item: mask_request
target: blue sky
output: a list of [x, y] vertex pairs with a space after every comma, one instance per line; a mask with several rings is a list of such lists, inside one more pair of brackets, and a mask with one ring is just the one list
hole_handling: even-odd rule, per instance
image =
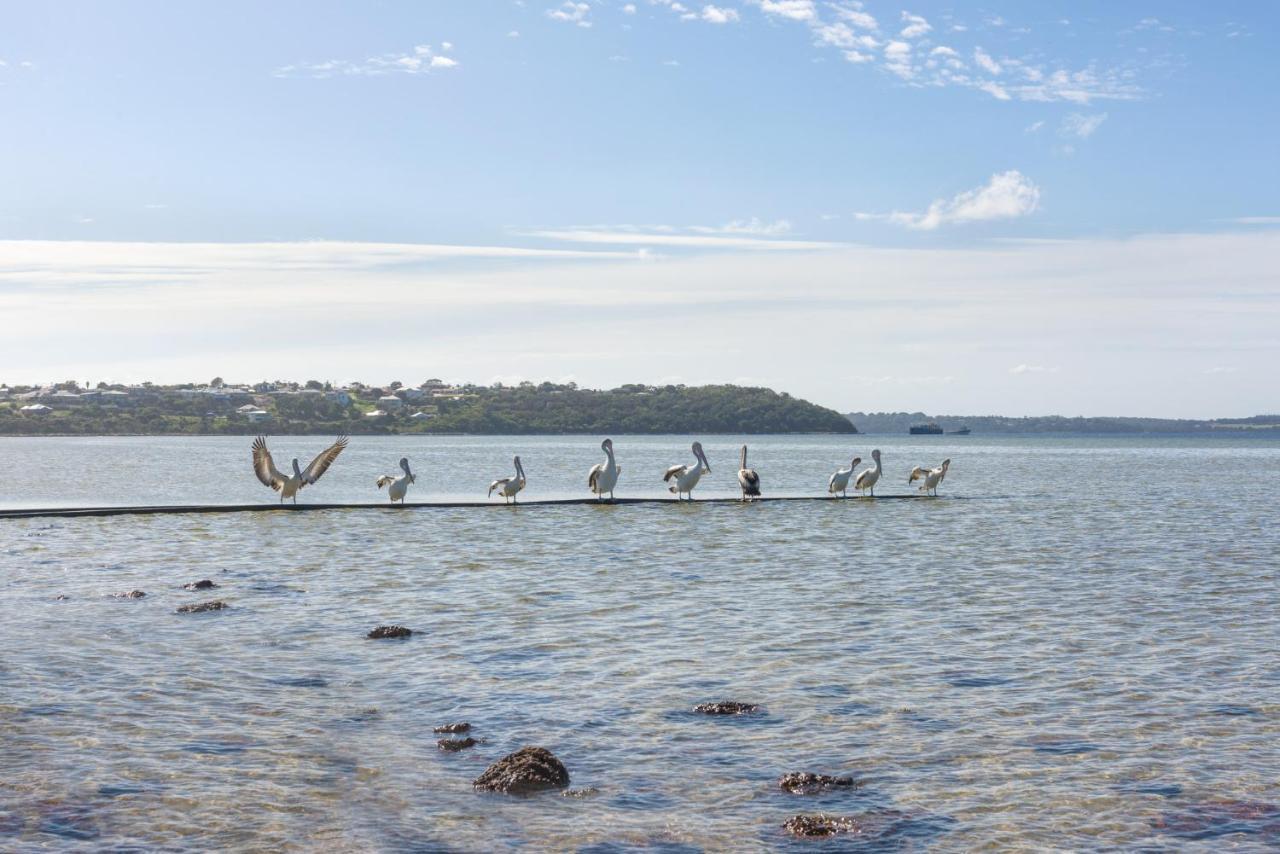
[[[433, 2], [429, 3], [0, 3], [0, 308], [31, 321], [0, 347], [1, 381], [288, 376], [375, 381], [442, 375], [465, 380], [572, 378], [592, 386], [634, 381], [759, 381], [845, 409], [1216, 415], [1278, 409], [1275, 328], [1280, 213], [1274, 44], [1280, 8], [1270, 3], [911, 3], [726, 0], [719, 2]], [[143, 307], [171, 319], [163, 330], [137, 319]]]

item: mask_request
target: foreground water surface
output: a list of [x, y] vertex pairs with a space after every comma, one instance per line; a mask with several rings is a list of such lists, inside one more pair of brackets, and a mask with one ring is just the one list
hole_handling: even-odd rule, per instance
[[[954, 460], [939, 500], [438, 509], [0, 520], [0, 849], [487, 851], [529, 846], [567, 851], [897, 848], [959, 850], [981, 847], [1261, 849], [1280, 845], [1280, 585], [1280, 519], [1271, 492], [1280, 474], [1280, 441], [1254, 438], [986, 438], [978, 437], [752, 437], [766, 494], [820, 493], [835, 465], [884, 449], [883, 493], [905, 493], [909, 467]], [[0, 507], [274, 501], [252, 477], [244, 438], [0, 439]], [[582, 495], [599, 443], [588, 438], [360, 438], [302, 501], [385, 501], [370, 480], [408, 453], [421, 477], [410, 499], [477, 498], [520, 452], [530, 479], [528, 498]], [[469, 785], [489, 762], [527, 743], [552, 749], [589, 797], [479, 795]], [[685, 437], [615, 437], [623, 470], [618, 495], [660, 495], [664, 465], [692, 460]], [[790, 840], [780, 828], [789, 815], [818, 811], [863, 818], [867, 830], [856, 839]], [[775, 780], [789, 770], [854, 775], [856, 790], [807, 798], [780, 792]], [[737, 438], [702, 437], [714, 471], [695, 494], [732, 494]], [[439, 751], [433, 726], [467, 719], [482, 743], [458, 754]], [[761, 703], [763, 715], [720, 720], [691, 714], [694, 703], [724, 699]], [[321, 450], [323, 437], [273, 438], [277, 464]], [[366, 641], [365, 632], [387, 622], [415, 629], [406, 641]], [[218, 597], [231, 606], [215, 614], [177, 615], [177, 606]], [[220, 587], [196, 594], [181, 585], [205, 577]], [[145, 599], [112, 598], [138, 588]]]

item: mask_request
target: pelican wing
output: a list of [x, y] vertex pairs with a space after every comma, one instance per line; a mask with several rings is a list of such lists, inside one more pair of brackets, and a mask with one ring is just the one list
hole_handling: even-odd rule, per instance
[[833, 492], [837, 491], [835, 487], [836, 481], [840, 474], [840, 471], [837, 471], [830, 476], [828, 484], [828, 492]]
[[740, 485], [747, 494], [759, 495], [760, 479], [758, 473], [753, 469], [739, 469], [738, 478]]
[[303, 483], [314, 484], [328, 469], [347, 445], [347, 437], [339, 437], [336, 442], [316, 457], [302, 472]]
[[378, 477], [376, 483], [378, 488], [381, 489], [395, 482], [396, 478], [391, 475], [383, 475]]
[[664, 483], [674, 477], [679, 477], [685, 474], [689, 467], [686, 465], [680, 464], [682, 465], [673, 465], [666, 470], [663, 476]]
[[597, 464], [590, 469], [588, 479], [588, 488], [595, 489], [598, 479], [604, 468], [604, 464]]
[[855, 489], [862, 489], [864, 484], [866, 481], [872, 470], [870, 468], [859, 473], [855, 481]]
[[511, 480], [511, 478], [503, 478], [494, 481], [489, 485], [488, 495], [491, 496], [493, 491], [502, 487], [505, 487]]
[[929, 469], [919, 466], [915, 466], [909, 475], [908, 484], [912, 483], [918, 479], [924, 478], [930, 473]]
[[253, 469], [260, 482], [276, 491], [280, 490], [287, 477], [274, 466], [272, 457], [266, 446], [265, 437], [257, 436], [252, 444]]

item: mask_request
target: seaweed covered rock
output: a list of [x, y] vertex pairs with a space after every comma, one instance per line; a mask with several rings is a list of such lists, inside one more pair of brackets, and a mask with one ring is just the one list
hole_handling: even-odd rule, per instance
[[369, 639], [389, 639], [406, 638], [412, 635], [412, 630], [400, 625], [386, 625], [376, 627], [365, 636]]
[[146, 592], [139, 590], [132, 590], [127, 592], [112, 594], [112, 598], [123, 599], [140, 599], [146, 597]]
[[692, 707], [695, 713], [717, 716], [730, 716], [754, 714], [760, 712], [760, 706], [756, 704], [733, 701], [722, 701], [711, 703], [702, 703]]
[[540, 747], [527, 746], [504, 757], [491, 765], [472, 783], [476, 789], [511, 794], [525, 794], [552, 789], [562, 789], [568, 786], [570, 777], [566, 767], [549, 751]]
[[461, 739], [451, 738], [442, 738], [437, 741], [437, 745], [438, 749], [448, 752], [457, 752], [474, 746], [479, 742], [474, 738], [469, 736]]
[[177, 613], [185, 614], [188, 613], [202, 613], [222, 610], [229, 607], [225, 602], [218, 600], [213, 601], [184, 605], [177, 608]]
[[209, 579], [204, 579], [197, 581], [188, 583], [183, 585], [183, 589], [190, 590], [203, 590], [216, 588], [218, 585], [213, 582]]
[[850, 789], [858, 785], [852, 777], [838, 777], [810, 772], [791, 772], [779, 778], [779, 787], [788, 793], [804, 795], [816, 794], [837, 789]]
[[829, 837], [841, 833], [853, 833], [861, 830], [858, 821], [848, 817], [822, 814], [796, 815], [784, 822], [783, 829], [794, 836], [810, 838]]
[[438, 734], [442, 733], [453, 734], [465, 733], [471, 729], [471, 724], [467, 722], [457, 722], [434, 727], [433, 732]]

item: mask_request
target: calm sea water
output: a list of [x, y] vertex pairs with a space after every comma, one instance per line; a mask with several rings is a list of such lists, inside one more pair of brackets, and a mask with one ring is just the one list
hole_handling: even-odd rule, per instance
[[[868, 848], [1263, 848], [1280, 845], [1280, 519], [1273, 493], [1280, 476], [1280, 441], [1254, 438], [991, 438], [753, 437], [750, 445], [767, 494], [821, 493], [832, 469], [879, 446], [885, 455], [884, 493], [905, 493], [909, 467], [954, 460], [940, 500], [554, 507], [0, 520], [0, 849], [431, 851], [545, 850], [844, 850], [852, 841], [791, 841], [779, 825], [796, 812], [827, 812], [866, 819]], [[0, 506], [274, 502], [252, 476], [244, 438], [0, 439]], [[591, 438], [359, 438], [303, 501], [385, 501], [371, 480], [408, 454], [420, 476], [410, 499], [476, 498], [522, 454], [531, 498], [585, 494], [586, 469], [603, 456]], [[469, 785], [490, 761], [527, 743], [554, 750], [590, 798], [480, 796]], [[684, 437], [616, 437], [621, 495], [661, 495], [661, 469], [692, 458]], [[807, 770], [858, 777], [857, 791], [813, 797], [786, 795], [775, 786], [781, 773]], [[714, 471], [695, 494], [733, 493], [737, 439], [702, 437]], [[432, 726], [467, 719], [484, 743], [455, 755], [439, 751]], [[760, 702], [766, 714], [722, 721], [689, 714], [693, 703], [723, 699]], [[325, 438], [272, 439], [278, 463], [320, 451]], [[395, 621], [416, 630], [407, 642], [368, 642], [365, 631]], [[217, 597], [232, 607], [216, 614], [176, 615], [176, 606]], [[221, 586], [205, 594], [180, 589], [203, 577]], [[143, 600], [110, 598], [138, 588]]]

